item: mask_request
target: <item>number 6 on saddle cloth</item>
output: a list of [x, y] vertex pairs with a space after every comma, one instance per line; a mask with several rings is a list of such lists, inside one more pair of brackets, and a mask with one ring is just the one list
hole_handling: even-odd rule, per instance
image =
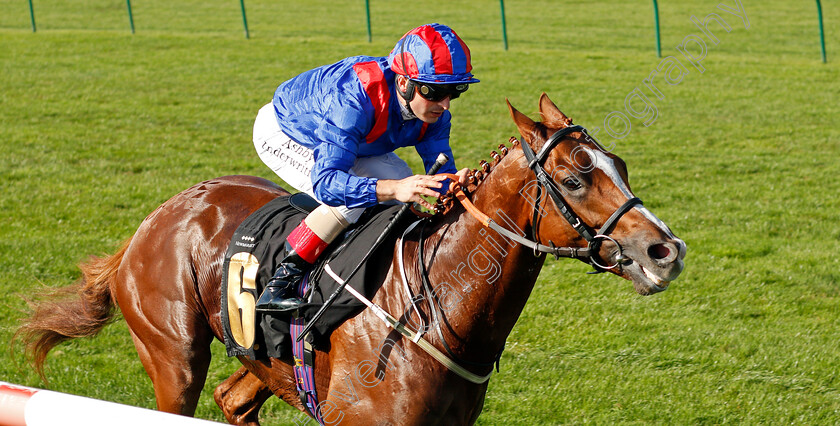
[[[287, 236], [318, 203], [303, 193], [275, 198], [249, 216], [238, 228], [231, 241], [223, 264], [221, 317], [224, 330], [224, 341], [228, 356], [245, 355], [252, 359], [291, 357], [290, 315], [257, 314], [254, 304], [285, 254], [284, 244]], [[396, 215], [401, 206], [379, 206], [368, 208], [359, 221], [334, 242], [313, 269], [308, 278], [312, 290], [299, 310], [300, 315], [308, 324], [338, 286], [334, 279], [323, 275], [323, 265], [329, 263], [332, 270], [341, 276], [349, 276]], [[371, 299], [387, 275], [393, 254], [393, 246], [398, 236], [394, 233], [386, 237], [372, 255], [377, 261], [361, 265], [359, 271], [350, 278], [347, 285]], [[345, 320], [365, 308], [364, 304], [347, 292], [337, 295], [334, 305], [324, 313], [311, 330], [312, 340], [316, 344]]]

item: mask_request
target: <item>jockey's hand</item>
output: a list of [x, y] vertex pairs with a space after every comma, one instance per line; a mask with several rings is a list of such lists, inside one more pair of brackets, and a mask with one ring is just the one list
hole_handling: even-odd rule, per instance
[[458, 184], [462, 186], [466, 186], [468, 181], [468, 180], [467, 176], [470, 170], [469, 168], [464, 168], [460, 170], [455, 174], [459, 177], [459, 181]]
[[433, 209], [433, 204], [420, 196], [427, 196], [436, 199], [439, 197], [440, 193], [435, 190], [443, 186], [442, 181], [448, 179], [444, 176], [438, 175], [415, 175], [399, 180], [385, 180], [381, 179], [377, 181], [376, 190], [377, 198], [379, 202], [383, 202], [393, 200], [397, 200], [406, 203], [415, 202], [428, 209]]

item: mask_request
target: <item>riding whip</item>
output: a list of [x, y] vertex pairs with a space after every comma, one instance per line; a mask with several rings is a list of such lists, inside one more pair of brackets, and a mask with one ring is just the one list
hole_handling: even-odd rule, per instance
[[[328, 298], [301, 332], [296, 339], [296, 341], [302, 340], [328, 308], [333, 304], [350, 280], [366, 261], [369, 257], [387, 237], [410, 208], [410, 203], [406, 203], [391, 220], [371, 247], [358, 264]], [[449, 161], [449, 158], [445, 153], [440, 153], [435, 162], [428, 172], [429, 176], [435, 174], [443, 165]]]

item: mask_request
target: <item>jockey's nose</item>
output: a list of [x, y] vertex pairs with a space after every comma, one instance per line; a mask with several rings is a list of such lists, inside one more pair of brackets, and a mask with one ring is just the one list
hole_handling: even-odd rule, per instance
[[452, 97], [448, 96], [439, 102], [439, 104], [444, 110], [448, 110], [450, 107], [451, 98]]

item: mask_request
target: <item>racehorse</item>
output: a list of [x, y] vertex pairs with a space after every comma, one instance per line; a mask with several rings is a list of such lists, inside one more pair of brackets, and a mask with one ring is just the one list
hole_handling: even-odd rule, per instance
[[[625, 163], [592, 139], [544, 94], [540, 97], [541, 122], [535, 122], [507, 103], [523, 139], [508, 148], [502, 143], [490, 162], [473, 172], [465, 194], [444, 196], [437, 206], [444, 210], [399, 239], [391, 266], [372, 302], [410, 326], [436, 330], [425, 335], [426, 340], [474, 375], [489, 375], [536, 282], [547, 254], [579, 258], [632, 282], [637, 293], [647, 295], [662, 291], [681, 273], [687, 246], [631, 193]], [[223, 259], [235, 229], [247, 216], [272, 199], [289, 193], [271, 182], [256, 177], [230, 176], [202, 182], [176, 195], [153, 211], [114, 256], [92, 259], [81, 267], [84, 275], [77, 285], [58, 291], [72, 298], [42, 299], [19, 331], [40, 375], [48, 352], [63, 340], [95, 334], [111, 320], [118, 305], [129, 328], [139, 357], [153, 384], [158, 410], [193, 416], [208, 371], [211, 341], [224, 336], [220, 316], [220, 287]], [[422, 351], [416, 344], [380, 322], [367, 309], [336, 327], [325, 345], [315, 346], [315, 383], [325, 424], [473, 424], [481, 412], [488, 381], [468, 381]], [[304, 412], [295, 384], [291, 359], [239, 359], [244, 366], [216, 388], [214, 397], [231, 424], [257, 424], [260, 407], [273, 394]], [[488, 219], [503, 229], [509, 238], [487, 230]]]

